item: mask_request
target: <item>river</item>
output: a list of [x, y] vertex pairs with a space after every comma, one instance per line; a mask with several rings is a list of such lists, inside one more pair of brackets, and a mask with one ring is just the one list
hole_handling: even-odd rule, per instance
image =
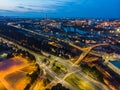
[[116, 66], [116, 67], [120, 69], [120, 61], [111, 61], [112, 64]]

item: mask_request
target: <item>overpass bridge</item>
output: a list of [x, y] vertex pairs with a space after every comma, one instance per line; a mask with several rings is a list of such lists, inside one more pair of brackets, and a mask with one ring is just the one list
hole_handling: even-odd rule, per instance
[[93, 48], [101, 46], [105, 46], [109, 44], [103, 43], [105, 44], [98, 44], [91, 46], [90, 46], [86, 48], [82, 48], [78, 46], [71, 43], [68, 45], [70, 45], [84, 52], [79, 56], [79, 57], [75, 63], [72, 65], [75, 66], [73, 65], [77, 65], [89, 54], [87, 53], [91, 53], [90, 52]]

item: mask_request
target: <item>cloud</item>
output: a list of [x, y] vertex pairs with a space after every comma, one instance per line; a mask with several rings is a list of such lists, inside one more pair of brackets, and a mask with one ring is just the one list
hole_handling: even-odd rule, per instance
[[0, 9], [0, 12], [12, 12], [14, 11], [8, 10]]
[[[20, 0], [11, 0], [13, 1], [7, 0], [5, 0], [1, 2], [0, 5], [0, 9], [8, 10], [12, 11], [23, 12], [32, 12], [30, 11], [38, 12], [51, 11], [55, 11], [56, 9], [56, 7], [64, 6], [64, 4], [66, 4], [68, 2], [74, 2], [77, 0], [25, 0], [27, 1], [22, 0], [18, 1]], [[7, 4], [8, 3], [10, 4]]]
[[[120, 17], [120, 11], [119, 13], [120, 4], [119, 6], [120, 0], [0, 0], [0, 9], [0, 14], [2, 14], [1, 12], [11, 12], [12, 15], [16, 15], [15, 14], [19, 16], [23, 15], [24, 16], [39, 16], [43, 14], [43, 15], [47, 13], [50, 16], [59, 17], [57, 16], [68, 17], [80, 17], [78, 16], [85, 17], [111, 17]], [[8, 13], [5, 15], [9, 15]]]
[[23, 11], [26, 10], [31, 11], [29, 10], [34, 10], [32, 8], [23, 6], [16, 6], [17, 9], [23, 9]]
[[42, 7], [34, 5], [23, 5], [19, 6], [16, 6], [16, 11], [27, 12], [41, 12], [52, 11], [56, 10], [54, 8]]
[[26, 7], [20, 6], [16, 6], [19, 8], [23, 8], [24, 9]]

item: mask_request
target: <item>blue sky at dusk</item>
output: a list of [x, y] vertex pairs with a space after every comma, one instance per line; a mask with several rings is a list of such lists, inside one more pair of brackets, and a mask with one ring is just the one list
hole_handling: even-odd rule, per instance
[[46, 13], [50, 17], [74, 17], [91, 18], [120, 18], [120, 0], [0, 0], [0, 16], [12, 16], [29, 17], [44, 17]]

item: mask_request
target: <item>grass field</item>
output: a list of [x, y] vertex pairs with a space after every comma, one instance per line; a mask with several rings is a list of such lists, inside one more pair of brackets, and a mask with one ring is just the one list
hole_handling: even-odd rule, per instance
[[66, 81], [73, 86], [76, 87], [77, 90], [94, 90], [91, 86], [79, 77], [76, 75], [75, 74], [71, 74], [70, 76], [65, 79], [65, 81]]

